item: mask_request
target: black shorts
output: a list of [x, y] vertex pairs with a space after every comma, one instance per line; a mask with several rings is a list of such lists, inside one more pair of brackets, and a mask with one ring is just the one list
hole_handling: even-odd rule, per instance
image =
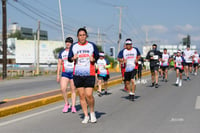
[[137, 72], [137, 70], [134, 70], [130, 72], [125, 72], [124, 79], [124, 81], [130, 81], [132, 78], [133, 80]]
[[82, 87], [86, 88], [89, 87], [94, 88], [95, 84], [95, 76], [78, 76], [74, 75], [73, 78], [75, 87], [78, 88]]
[[161, 66], [162, 71], [164, 71], [170, 67], [168, 66]]
[[193, 67], [196, 67], [200, 64], [196, 63], [195, 63], [194, 62]]
[[187, 63], [186, 61], [185, 66], [192, 67], [192, 63]]
[[150, 69], [151, 73], [155, 73], [154, 72], [159, 70], [159, 66], [155, 65], [157, 66], [150, 66]]
[[177, 67], [175, 69], [177, 70], [178, 69], [180, 73], [183, 73], [184, 71], [185, 70]]
[[106, 75], [105, 77], [103, 76], [98, 75], [98, 80], [108, 81], [108, 80], [110, 77], [110, 75]]

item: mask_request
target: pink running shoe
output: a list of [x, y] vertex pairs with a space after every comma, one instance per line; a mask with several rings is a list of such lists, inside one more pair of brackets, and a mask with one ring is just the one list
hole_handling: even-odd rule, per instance
[[66, 103], [62, 111], [63, 113], [67, 113], [69, 108], [70, 108], [70, 107], [69, 103], [68, 106]]
[[73, 106], [72, 105], [71, 111], [72, 113], [76, 113], [77, 112], [75, 107]]
[[124, 91], [128, 91], [129, 90], [125, 87], [124, 86]]

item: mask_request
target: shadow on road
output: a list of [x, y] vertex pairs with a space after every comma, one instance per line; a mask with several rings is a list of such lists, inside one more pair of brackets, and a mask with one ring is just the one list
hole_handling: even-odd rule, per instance
[[6, 103], [5, 101], [0, 101], [0, 105]]
[[[126, 96], [120, 97], [125, 99], [127, 100], [130, 100], [128, 95]], [[141, 96], [135, 96], [135, 100], [139, 99]]]

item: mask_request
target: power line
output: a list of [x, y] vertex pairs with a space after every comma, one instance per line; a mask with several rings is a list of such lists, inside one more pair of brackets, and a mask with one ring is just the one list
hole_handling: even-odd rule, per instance
[[[36, 21], [38, 21], [38, 19], [30, 15], [24, 11], [19, 8], [18, 8], [10, 3], [9, 1], [8, 4], [8, 5], [12, 7], [18, 11], [19, 12], [23, 14]], [[61, 30], [56, 27], [51, 25], [44, 22], [40, 22], [42, 23], [46, 26], [52, 28], [56, 30]]]

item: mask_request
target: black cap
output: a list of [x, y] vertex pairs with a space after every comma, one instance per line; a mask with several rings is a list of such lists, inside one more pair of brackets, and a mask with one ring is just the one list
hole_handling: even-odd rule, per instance
[[158, 45], [154, 44], [151, 46], [155, 46], [158, 47], [156, 46]]
[[167, 50], [165, 47], [164, 50]]
[[65, 40], [65, 44], [67, 42], [73, 43], [73, 38], [69, 37], [68, 36]]

